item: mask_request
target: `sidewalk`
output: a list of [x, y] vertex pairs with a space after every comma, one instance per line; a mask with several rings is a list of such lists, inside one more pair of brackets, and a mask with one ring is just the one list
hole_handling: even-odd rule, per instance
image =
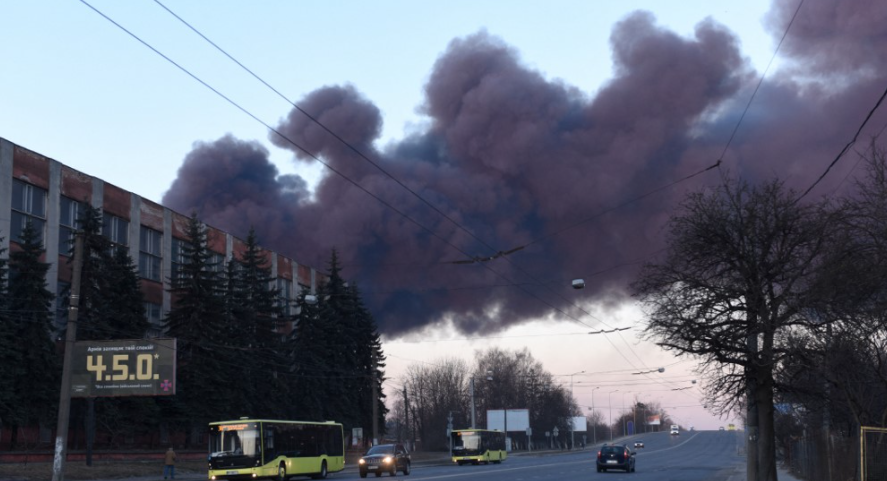
[[[728, 477], [726, 481], [745, 481], [747, 478], [747, 467], [744, 456], [742, 456], [743, 463], [737, 465], [735, 473]], [[780, 481], [803, 481], [793, 476], [785, 469], [779, 466], [777, 468], [777, 479]]]

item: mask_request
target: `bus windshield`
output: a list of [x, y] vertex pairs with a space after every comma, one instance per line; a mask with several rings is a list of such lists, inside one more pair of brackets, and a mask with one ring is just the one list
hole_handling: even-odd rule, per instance
[[477, 433], [463, 433], [453, 433], [453, 453], [457, 453], [461, 456], [477, 455], [482, 453], [482, 447], [481, 436]]
[[247, 424], [238, 424], [211, 426], [209, 437], [209, 458], [211, 466], [228, 467], [252, 467], [261, 459], [259, 430], [257, 425], [253, 423]]

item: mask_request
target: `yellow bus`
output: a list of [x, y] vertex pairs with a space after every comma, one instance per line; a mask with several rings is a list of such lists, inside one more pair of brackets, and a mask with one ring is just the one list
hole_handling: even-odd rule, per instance
[[468, 463], [477, 464], [482, 463], [487, 464], [491, 462], [499, 464], [507, 458], [505, 433], [497, 430], [464, 429], [451, 431], [451, 454], [453, 462], [462, 465]]
[[272, 420], [243, 418], [235, 421], [214, 422], [209, 424], [209, 469], [208, 476], [210, 480], [274, 478], [283, 481], [292, 476], [310, 476], [316, 479], [325, 479], [328, 473], [344, 470], [344, 438], [342, 425], [331, 421], [314, 422]]

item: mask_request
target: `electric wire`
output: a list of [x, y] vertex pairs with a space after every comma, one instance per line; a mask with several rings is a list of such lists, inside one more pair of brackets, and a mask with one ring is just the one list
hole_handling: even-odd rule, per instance
[[887, 96], [887, 88], [880, 97], [864, 119], [851, 140], [847, 143], [816, 181], [807, 188], [795, 201], [796, 203], [802, 199], [820, 183], [843, 156], [856, 142], [860, 134], [868, 122]]
[[766, 76], [772, 64], [775, 59], [780, 48], [788, 34], [805, 0], [800, 0], [788, 24], [758, 82], [749, 99], [749, 100], [735, 126], [718, 160], [722, 160], [725, 155], [750, 107]]
[[872, 137], [871, 142], [864, 152], [861, 153], [857, 151], [859, 157], [853, 167], [844, 177], [832, 191], [833, 194], [844, 184], [857, 168], [862, 161], [868, 153], [868, 152], [873, 150], [876, 142], [884, 132], [887, 127], [887, 123], [885, 123], [876, 135]]
[[[395, 182], [447, 220], [481, 244], [492, 251], [496, 251], [496, 249], [481, 239], [433, 205], [363, 153], [283, 94], [217, 44], [211, 40], [192, 25], [170, 9], [158, 0], [153, 1], [178, 20], [261, 83], [272, 91], [360, 157], [375, 167], [386, 176]], [[477, 256], [472, 257], [467, 261], [455, 261], [455, 263], [467, 263], [484, 262], [509, 255], [526, 247], [532, 243], [520, 246], [504, 251], [500, 250], [491, 256], [481, 258]], [[715, 164], [701, 171], [624, 203], [615, 208], [619, 208], [642, 199], [654, 193], [695, 176], [701, 173], [712, 169], [720, 165], [720, 160]], [[620, 334], [619, 336], [639, 361], [643, 362], [637, 354]], [[619, 348], [608, 339], [612, 346], [620, 352]], [[518, 267], [518, 270], [526, 275], [530, 274]], [[529, 295], [529, 291], [518, 286], [522, 290]], [[517, 267], [515, 263], [508, 261], [512, 266]], [[597, 319], [607, 327], [611, 327], [602, 321]], [[514, 280], [507, 279], [513, 284]], [[275, 133], [281, 134], [275, 130]]]
[[306, 117], [325, 131], [361, 158], [370, 164], [383, 174], [459, 229], [491, 250], [496, 250], [482, 241], [477, 236], [398, 179], [392, 175], [380, 165], [317, 119], [263, 79], [217, 44], [211, 40], [192, 25], [170, 9], [158, 0], [153, 1], [232, 61]]
[[[431, 229], [421, 224], [382, 199], [369, 191], [328, 164], [312, 153], [307, 150], [279, 131], [260, 119], [243, 107], [201, 79], [184, 67], [176, 62], [118, 23], [90, 4], [85, 0], [79, 0], [85, 5], [104, 18], [122, 30], [136, 40], [172, 64], [180, 70], [205, 87], [209, 89], [225, 100], [229, 103], [285, 140], [338, 175], [346, 180], [353, 185], [366, 193], [388, 208], [397, 213], [407, 220], [449, 245], [467, 257], [471, 258], [471, 256], [457, 246], [437, 234]], [[546, 301], [529, 291], [518, 285], [512, 280], [507, 278], [502, 274], [496, 271], [483, 263], [484, 267], [513, 285], [525, 293], [553, 309], [563, 314], [576, 322], [589, 327], [593, 327], [586, 323], [568, 314], [561, 309]], [[623, 203], [615, 208], [619, 208], [642, 199], [657, 192], [694, 177], [700, 174], [713, 169], [720, 165], [720, 160], [714, 164], [702, 170], [659, 188], [649, 192], [641, 196]], [[524, 247], [517, 247], [504, 252], [500, 251], [485, 260], [489, 260], [504, 256], [523, 248]], [[607, 337], [608, 341], [626, 361], [634, 366], [616, 345]], [[620, 334], [620, 337], [635, 357], [643, 363], [643, 362], [637, 354]], [[496, 250], [490, 246], [466, 230], [473, 238], [492, 250]], [[506, 257], [509, 262], [525, 275], [529, 275], [528, 273], [514, 264]], [[353, 150], [358, 150], [351, 146], [340, 137], [335, 137], [347, 145]], [[177, 18], [181, 19], [167, 8], [158, 2], [156, 2]], [[544, 238], [551, 237], [552, 233], [533, 242], [541, 241]], [[575, 224], [567, 229], [562, 229], [559, 233], [574, 227], [579, 224]], [[599, 214], [598, 216], [616, 209], [614, 208]], [[321, 125], [317, 120], [309, 116], [313, 121]], [[583, 223], [592, 219], [590, 218], [579, 222]], [[582, 310], [591, 317], [590, 313], [579, 307]], [[605, 325], [609, 326], [598, 318], [597, 320]], [[208, 41], [210, 40], [201, 34], [199, 34]], [[218, 48], [219, 47], [210, 41], [210, 43]], [[238, 62], [244, 69], [243, 65]], [[324, 125], [324, 129], [328, 130]], [[477, 259], [476, 257], [471, 259]]]
[[[467, 257], [471, 256], [459, 247], [388, 203], [345, 175], [274, 128], [231, 99], [220, 92], [179, 64], [124, 27], [84, 0], [78, 0], [95, 12], [170, 63], [199, 83], [212, 91], [242, 112], [261, 124], [305, 153], [353, 185], [369, 195], [391, 210], [453, 248]], [[484, 264], [485, 268], [513, 285], [531, 297], [539, 301], [560, 313], [587, 327], [593, 327], [579, 320], [527, 290], [516, 284], [502, 274]]]

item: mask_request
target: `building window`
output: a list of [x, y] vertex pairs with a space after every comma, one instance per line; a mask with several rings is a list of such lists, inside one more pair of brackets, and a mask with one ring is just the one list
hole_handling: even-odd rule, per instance
[[144, 305], [146, 318], [150, 324], [155, 325], [160, 325], [162, 317], [162, 305], [148, 302], [145, 302]]
[[73, 252], [74, 235], [77, 229], [77, 224], [82, 218], [84, 211], [84, 207], [81, 203], [67, 197], [62, 196], [60, 201], [59, 234], [59, 254], [65, 256], [71, 256]]
[[163, 333], [162, 324], [162, 305], [148, 302], [144, 302], [144, 306], [146, 319], [149, 322], [149, 326], [146, 331], [146, 338], [154, 338], [161, 337]]
[[128, 237], [129, 221], [107, 213], [103, 213], [103, 219], [102, 234], [110, 240], [112, 253], [116, 253], [117, 249], [128, 247]]
[[210, 252], [210, 256], [208, 262], [208, 269], [213, 272], [216, 272], [220, 273], [225, 271], [225, 256], [214, 252]]
[[21, 234], [29, 221], [37, 234], [38, 241], [42, 243], [46, 214], [46, 201], [47, 191], [38, 187], [13, 179], [13, 187], [12, 210], [10, 240], [21, 243]]
[[140, 246], [139, 269], [140, 277], [159, 282], [161, 279], [161, 252], [162, 234], [158, 231], [149, 228], [141, 225], [140, 236]]
[[183, 278], [183, 274], [181, 270], [183, 266], [189, 263], [189, 260], [185, 253], [185, 247], [188, 243], [182, 239], [173, 238], [171, 248], [171, 268], [172, 270], [170, 278], [175, 279], [179, 279]]
[[285, 278], [276, 278], [276, 286], [278, 290], [278, 305], [282, 308], [284, 315], [288, 316], [294, 314], [293, 309], [294, 304], [293, 293], [293, 281]]
[[[183, 274], [180, 271], [182, 267], [190, 263], [186, 250], [189, 243], [188, 241], [172, 238], [171, 253], [172, 270], [171, 277], [174, 279], [181, 279]], [[208, 250], [208, 258], [206, 262], [205, 270], [212, 272], [216, 272], [221, 273], [225, 271], [225, 256]]]

